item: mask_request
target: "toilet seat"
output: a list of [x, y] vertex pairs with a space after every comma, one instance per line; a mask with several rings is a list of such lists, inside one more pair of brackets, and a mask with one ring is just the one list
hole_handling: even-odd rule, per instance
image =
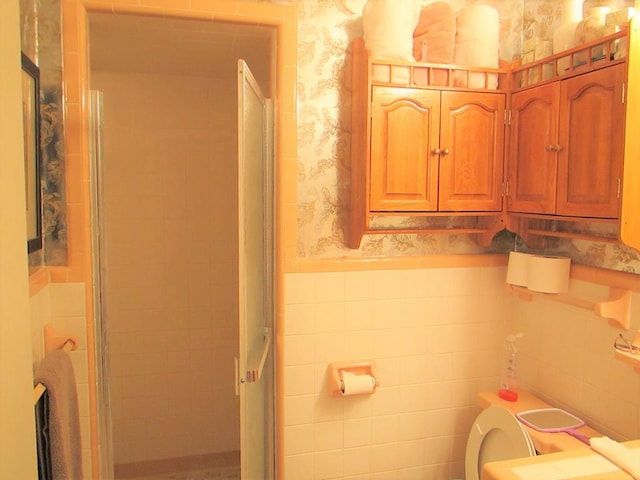
[[531, 439], [525, 428], [512, 413], [504, 408], [496, 406], [491, 406], [480, 413], [473, 425], [470, 432], [467, 444], [465, 462], [465, 474], [466, 480], [479, 480], [482, 467], [487, 462], [534, 456], [536, 452]]

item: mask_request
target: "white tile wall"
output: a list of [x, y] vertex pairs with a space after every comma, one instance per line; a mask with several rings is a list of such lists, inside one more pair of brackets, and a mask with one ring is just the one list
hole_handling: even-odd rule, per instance
[[82, 442], [83, 472], [87, 478], [91, 478], [91, 444], [89, 414], [88, 364], [86, 334], [86, 312], [85, 287], [83, 283], [68, 283], [60, 284], [54, 283], [46, 286], [31, 298], [32, 340], [33, 349], [34, 369], [45, 356], [44, 345], [43, 328], [47, 323], [51, 323], [60, 335], [76, 336], [79, 342], [76, 350], [70, 353], [77, 385]]
[[105, 131], [105, 196], [107, 253], [107, 322], [110, 338], [112, 403], [115, 464], [119, 464], [239, 450], [239, 403], [234, 391], [234, 357], [237, 341], [235, 294], [236, 168], [234, 108], [235, 76], [226, 81], [201, 77], [105, 72], [92, 72], [93, 87], [104, 91]]
[[[495, 389], [502, 362], [502, 341], [507, 331], [524, 331], [521, 343], [520, 376], [522, 387], [574, 412], [607, 435], [620, 440], [640, 437], [640, 377], [632, 368], [613, 359], [611, 344], [620, 330], [585, 310], [545, 300], [523, 301], [504, 293], [504, 267], [472, 269], [444, 269], [378, 272], [290, 274], [285, 277], [285, 478], [341, 478], [403, 478], [438, 479], [463, 477], [463, 457], [467, 433], [476, 413], [475, 392]], [[193, 339], [188, 330], [175, 327], [165, 334], [159, 328], [146, 335], [126, 330], [112, 347], [128, 354], [122, 368], [126, 373], [113, 386], [117, 390], [148, 388], [156, 402], [140, 402], [132, 397], [120, 412], [131, 426], [128, 441], [140, 439], [159, 451], [174, 454], [163, 439], [168, 437], [185, 443], [194, 438], [203, 446], [214, 439], [180, 434], [181, 415], [219, 401], [207, 390], [193, 404], [183, 401], [194, 380], [184, 372], [192, 357], [185, 350]], [[85, 338], [84, 286], [80, 284], [51, 284], [31, 299], [34, 341], [34, 365], [44, 356], [40, 328], [50, 319], [59, 330]], [[374, 359], [381, 385], [373, 396], [340, 398], [329, 395], [328, 361]], [[72, 355], [79, 383], [85, 471], [90, 471], [88, 443], [88, 394], [86, 374], [86, 344]], [[606, 298], [606, 289], [572, 280], [572, 293], [582, 298]], [[160, 351], [167, 351], [165, 374], [156, 369]], [[149, 424], [142, 418], [150, 412], [154, 415], [153, 442], [149, 438]], [[634, 293], [631, 310], [636, 314], [640, 296]], [[133, 373], [138, 364], [142, 373]]]
[[[575, 413], [600, 431], [618, 440], [636, 439], [640, 437], [640, 375], [629, 366], [614, 359], [613, 344], [615, 337], [620, 333], [626, 333], [631, 340], [634, 335], [609, 324], [607, 320], [599, 317], [587, 310], [542, 299], [527, 302], [514, 298], [512, 301], [516, 328], [526, 334], [521, 340], [521, 377], [525, 387], [546, 398], [550, 401]], [[571, 280], [571, 295], [593, 301], [607, 298], [608, 288]], [[637, 314], [637, 308], [640, 303], [640, 295], [636, 293], [632, 296], [632, 314]], [[637, 323], [638, 315], [632, 315], [632, 321]]]
[[[293, 274], [285, 275], [285, 478], [424, 479], [464, 478], [463, 460], [468, 431], [476, 415], [476, 392], [497, 389], [504, 356], [503, 342], [507, 332], [525, 332], [520, 344], [520, 379], [522, 388], [530, 390], [552, 403], [576, 413], [601, 432], [619, 440], [640, 438], [640, 376], [630, 366], [613, 359], [612, 342], [620, 330], [589, 311], [544, 299], [527, 302], [507, 294], [504, 288], [505, 268], [489, 268]], [[329, 361], [374, 360], [381, 385], [374, 395], [342, 398], [330, 396]], [[606, 299], [607, 288], [572, 280], [571, 295], [587, 299]], [[632, 326], [637, 329], [640, 309], [640, 294], [632, 295]]]
[[[436, 269], [295, 274], [285, 275], [285, 478], [406, 478], [437, 479], [463, 477], [463, 459], [467, 433], [476, 414], [475, 395], [479, 390], [496, 388], [502, 359], [502, 342], [507, 331], [507, 296], [503, 288], [505, 268]], [[375, 394], [342, 398], [332, 396], [328, 367], [330, 361], [375, 360], [380, 384]]]

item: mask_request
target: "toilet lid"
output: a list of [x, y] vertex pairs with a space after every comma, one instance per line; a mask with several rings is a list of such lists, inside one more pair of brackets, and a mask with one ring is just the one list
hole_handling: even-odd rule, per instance
[[482, 411], [472, 426], [467, 443], [465, 463], [465, 474], [466, 480], [479, 480], [482, 467], [486, 462], [499, 461], [534, 456], [536, 452], [531, 439], [527, 431], [511, 412], [501, 407], [493, 406]]

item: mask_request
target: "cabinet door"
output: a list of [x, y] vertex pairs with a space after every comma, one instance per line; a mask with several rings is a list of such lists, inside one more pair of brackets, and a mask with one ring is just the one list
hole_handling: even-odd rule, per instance
[[406, 88], [374, 87], [372, 101], [370, 179], [370, 211], [437, 211], [438, 167], [438, 156], [431, 153], [437, 146], [439, 118], [440, 95], [438, 91]]
[[439, 211], [500, 211], [502, 207], [502, 187], [503, 169], [505, 96], [501, 94], [462, 92], [443, 92], [441, 103], [440, 144]]
[[511, 107], [512, 115], [510, 138], [509, 173], [508, 178], [508, 210], [515, 212], [544, 213], [555, 213], [557, 171], [558, 133], [558, 115], [560, 87], [557, 82], [526, 90], [513, 94]]
[[622, 88], [625, 76], [625, 65], [617, 65], [563, 81], [561, 85], [561, 101], [559, 139], [562, 149], [559, 153], [558, 164], [557, 214], [591, 217], [615, 218], [619, 216], [620, 203], [619, 196], [624, 144], [624, 109]]

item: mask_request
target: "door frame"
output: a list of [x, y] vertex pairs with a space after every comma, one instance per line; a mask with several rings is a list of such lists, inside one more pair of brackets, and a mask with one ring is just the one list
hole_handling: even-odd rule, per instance
[[[89, 94], [88, 13], [136, 14], [146, 16], [161, 16], [180, 19], [193, 19], [222, 21], [245, 25], [269, 26], [275, 29], [275, 43], [272, 47], [272, 91], [268, 95], [274, 99], [274, 128], [276, 132], [274, 144], [275, 196], [275, 210], [278, 214], [275, 220], [275, 286], [275, 390], [276, 478], [284, 478], [284, 392], [284, 364], [278, 347], [283, 345], [283, 330], [280, 326], [284, 313], [284, 296], [283, 292], [285, 243], [283, 231], [285, 224], [295, 226], [296, 181], [285, 182], [286, 179], [295, 179], [296, 161], [296, 80], [297, 12], [296, 7], [234, 0], [213, 3], [209, 9], [162, 9], [152, 5], [128, 5], [108, 2], [98, 3], [92, 0], [67, 0], [62, 3], [63, 65], [64, 100], [66, 107], [65, 127], [66, 135], [65, 150], [66, 172], [75, 172], [66, 179], [68, 205], [72, 207], [74, 214], [68, 217], [69, 245], [69, 264], [57, 281], [80, 282], [85, 284], [89, 397], [89, 418], [92, 472], [100, 472], [99, 430], [97, 408], [96, 372], [93, 285], [92, 242], [90, 225], [91, 211], [91, 193], [87, 187], [89, 176], [89, 109], [86, 100]], [[288, 235], [289, 257], [295, 257], [296, 232]]]

